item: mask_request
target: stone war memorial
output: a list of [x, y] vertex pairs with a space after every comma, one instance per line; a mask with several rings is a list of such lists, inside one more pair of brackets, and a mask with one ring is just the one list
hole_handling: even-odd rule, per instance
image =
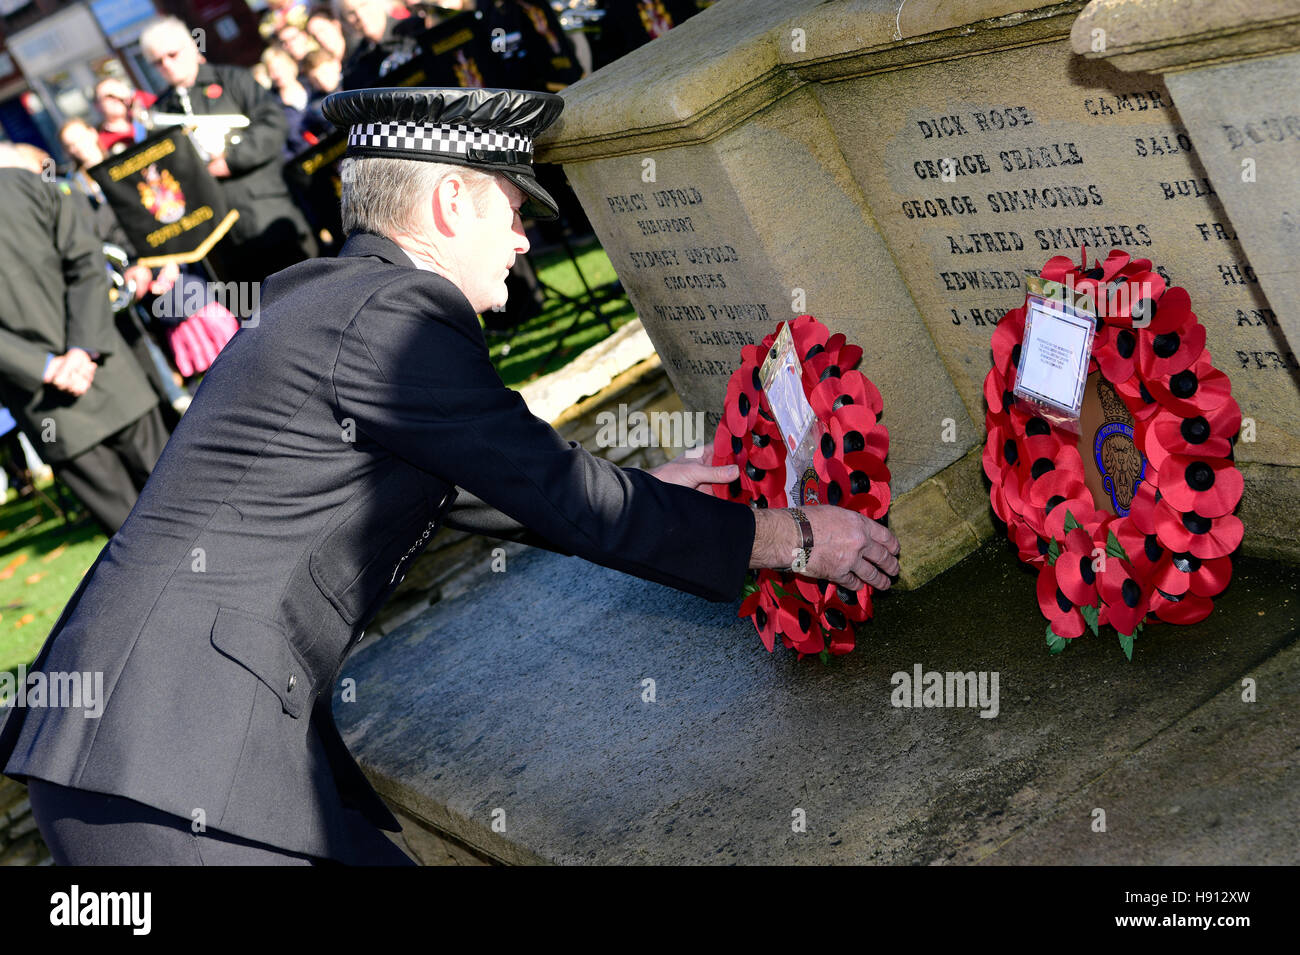
[[[618, 273], [683, 408], [725, 429], [743, 351], [805, 313], [863, 352], [858, 369], [878, 390], [888, 441], [888, 524], [900, 540], [900, 576], [842, 656], [765, 649], [746, 605], [709, 603], [551, 553], [518, 549], [467, 587], [357, 651], [343, 670], [353, 694], [334, 703], [346, 742], [404, 824], [406, 844], [424, 861], [532, 863], [1293, 864], [1300, 860], [1294, 724], [1300, 695], [1297, 631], [1300, 489], [1300, 5], [1292, 0], [1101, 0], [1044, 4], [1025, 0], [725, 0], [567, 89], [562, 118], [538, 146], [538, 159], [561, 165]], [[1028, 371], [1027, 298], [1049, 277], [1092, 284], [1102, 303], [1084, 317], [1098, 369], [1083, 382], [1075, 426], [1088, 489], [1036, 493], [1074, 451], [1012, 404], [1012, 373]], [[1161, 612], [1119, 623], [1137, 591]], [[1075, 552], [1087, 521], [1100, 522], [1098, 551]], [[1109, 606], [1109, 628], [1082, 607], [1085, 589]], [[1127, 571], [1084, 566], [1102, 550]], [[1120, 480], [1116, 454], [1124, 439], [1133, 471]], [[1102, 314], [1132, 286], [1121, 320]], [[1046, 526], [1010, 519], [1035, 507]], [[1048, 320], [1029, 310], [1036, 335], [1048, 335]]]

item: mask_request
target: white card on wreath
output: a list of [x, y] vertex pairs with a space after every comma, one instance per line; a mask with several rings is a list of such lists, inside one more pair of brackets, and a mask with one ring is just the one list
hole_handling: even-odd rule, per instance
[[770, 406], [786, 446], [786, 484], [787, 500], [792, 507], [801, 502], [795, 492], [805, 470], [811, 466], [815, 450], [812, 433], [816, 415], [808, 401], [803, 388], [801, 363], [796, 353], [792, 334], [788, 322], [781, 329], [772, 348], [760, 368], [760, 378]]
[[1055, 301], [1029, 295], [1024, 337], [1014, 390], [1015, 395], [1055, 408], [1076, 421], [1080, 415], [1091, 352], [1092, 340], [1095, 324], [1093, 319]]

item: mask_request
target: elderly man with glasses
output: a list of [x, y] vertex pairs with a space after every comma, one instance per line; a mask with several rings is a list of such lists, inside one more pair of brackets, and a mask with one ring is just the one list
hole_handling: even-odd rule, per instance
[[240, 214], [228, 238], [219, 243], [212, 257], [225, 281], [259, 281], [272, 273], [316, 254], [317, 248], [306, 221], [292, 199], [282, 175], [282, 162], [289, 130], [284, 111], [274, 95], [257, 84], [250, 71], [237, 66], [207, 64], [184, 22], [172, 17], [156, 20], [142, 31], [140, 43], [145, 56], [171, 86], [156, 105], [159, 111], [202, 118], [245, 117], [247, 126], [232, 126], [224, 135], [208, 136], [202, 144], [210, 173], [219, 180], [228, 204]]

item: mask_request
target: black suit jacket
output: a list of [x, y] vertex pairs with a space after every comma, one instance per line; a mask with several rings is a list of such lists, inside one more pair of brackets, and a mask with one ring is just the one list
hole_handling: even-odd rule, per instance
[[[0, 764], [8, 773], [131, 798], [187, 818], [200, 808], [212, 828], [301, 852], [346, 858], [344, 806], [355, 806], [379, 827], [399, 828], [342, 744], [331, 714], [332, 688], [346, 655], [414, 558], [442, 524], [514, 537], [522, 526], [558, 550], [716, 600], [738, 596], [752, 545], [754, 522], [750, 510], [594, 457], [535, 417], [494, 372], [475, 311], [455, 285], [418, 268], [385, 237], [351, 236], [339, 258], [300, 263], [268, 280], [258, 325], [240, 330], [213, 365], [127, 521], [103, 551], [60, 618], [34, 666], [49, 671], [102, 671], [107, 700], [98, 719], [74, 709], [16, 709], [0, 731]], [[462, 516], [455, 507], [458, 487], [474, 497]]]
[[[158, 401], [142, 369], [115, 326], [108, 299], [107, 269], [101, 243], [77, 208], [78, 199], [68, 190], [24, 169], [0, 169], [0, 345], [0, 405], [8, 406], [45, 461], [56, 465], [78, 455], [145, 415]], [[42, 382], [48, 354], [61, 354], [73, 346], [101, 356], [91, 388], [82, 396], [73, 396]]]

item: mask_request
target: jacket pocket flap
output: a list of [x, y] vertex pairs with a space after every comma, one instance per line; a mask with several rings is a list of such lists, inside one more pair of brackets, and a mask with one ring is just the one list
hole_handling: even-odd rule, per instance
[[218, 610], [211, 632], [211, 640], [216, 649], [250, 671], [278, 696], [284, 711], [297, 719], [310, 702], [311, 686], [307, 671], [294, 652], [283, 630], [271, 622], [247, 613], [223, 607]]

